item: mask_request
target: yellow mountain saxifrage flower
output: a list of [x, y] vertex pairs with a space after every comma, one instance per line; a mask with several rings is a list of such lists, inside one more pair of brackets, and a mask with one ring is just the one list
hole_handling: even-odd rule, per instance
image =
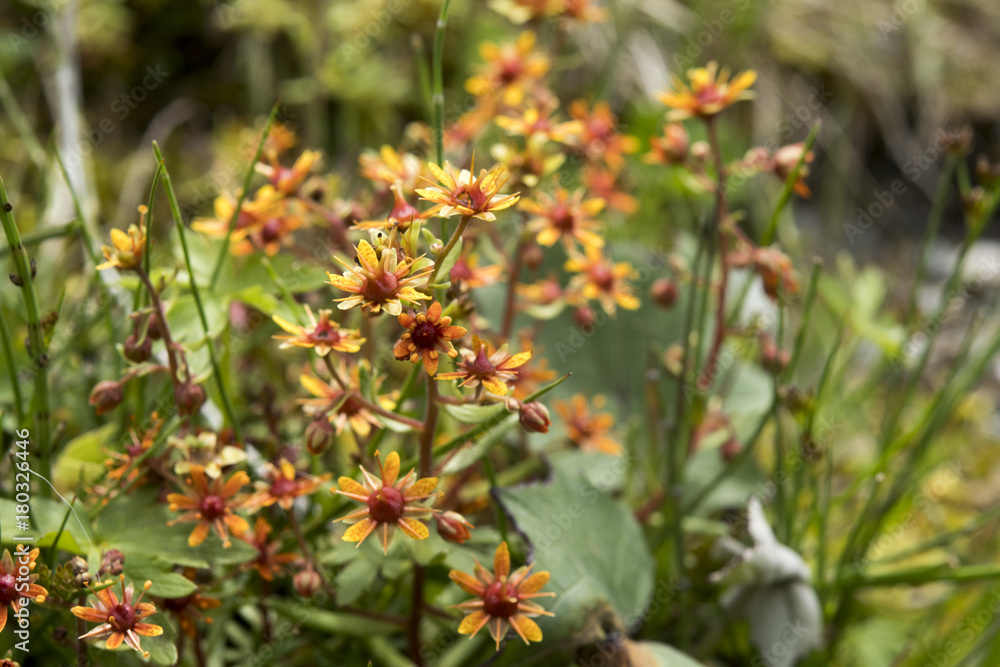
[[568, 249], [572, 249], [575, 241], [584, 247], [602, 248], [605, 240], [600, 236], [601, 223], [591, 218], [604, 208], [605, 202], [599, 198], [583, 199], [584, 192], [581, 188], [571, 195], [565, 188], [557, 187], [553, 196], [541, 192], [536, 199], [524, 199], [519, 207], [535, 217], [528, 221], [526, 229], [537, 234], [536, 242], [544, 246], [552, 246], [561, 238]]
[[405, 193], [412, 193], [417, 185], [418, 178], [424, 174], [424, 168], [423, 161], [416, 155], [405, 152], [399, 153], [392, 147], [384, 144], [376, 155], [373, 151], [364, 151], [359, 158], [362, 176], [386, 189], [398, 183]]
[[473, 350], [463, 349], [462, 354], [463, 359], [455, 365], [461, 370], [437, 375], [435, 379], [439, 380], [462, 379], [458, 386], [474, 388], [482, 384], [488, 392], [500, 396], [506, 396], [508, 392], [507, 383], [517, 379], [518, 373], [517, 368], [525, 364], [532, 356], [532, 351], [527, 351], [512, 355], [508, 355], [508, 348], [506, 343], [491, 355], [488, 355], [486, 343], [474, 336], [473, 343]]
[[474, 161], [469, 170], [462, 170], [456, 175], [452, 166], [446, 161], [443, 169], [432, 163], [427, 165], [441, 185], [416, 189], [422, 199], [430, 201], [441, 206], [434, 213], [441, 217], [450, 217], [456, 215], [478, 218], [487, 221], [497, 220], [493, 211], [502, 210], [514, 205], [520, 199], [520, 194], [500, 195], [499, 191], [509, 178], [509, 174], [503, 164], [498, 164], [489, 171], [481, 170], [478, 178], [474, 177]]
[[290, 196], [295, 195], [300, 187], [314, 167], [320, 162], [322, 155], [321, 151], [305, 150], [299, 156], [291, 168], [283, 167], [275, 156], [269, 158], [270, 164], [257, 163], [255, 170], [268, 177], [277, 194], [281, 196]]
[[540, 102], [523, 110], [516, 110], [504, 115], [495, 117], [493, 122], [512, 136], [523, 136], [532, 139], [536, 138], [563, 143], [567, 143], [580, 135], [583, 130], [583, 123], [578, 120], [562, 122], [557, 121], [551, 117], [557, 103], [553, 102], [548, 104]]
[[145, 248], [146, 238], [145, 219], [149, 209], [144, 204], [138, 207], [140, 215], [140, 221], [138, 225], [133, 224], [129, 226], [127, 233], [117, 229], [111, 229], [110, 234], [112, 246], [102, 245], [101, 249], [106, 261], [95, 268], [99, 270], [113, 267], [123, 270], [133, 269], [140, 266]]
[[305, 327], [291, 323], [277, 315], [273, 315], [274, 322], [292, 336], [277, 335], [272, 338], [283, 341], [279, 348], [285, 349], [291, 347], [313, 348], [319, 356], [324, 357], [332, 350], [347, 353], [357, 353], [366, 339], [360, 337], [357, 330], [341, 329], [339, 324], [331, 320], [332, 310], [320, 310], [318, 320], [309, 306], [304, 305], [310, 325]]
[[[614, 416], [609, 413], [591, 413], [586, 397], [582, 394], [576, 394], [569, 401], [555, 400], [553, 406], [566, 425], [568, 438], [578, 447], [583, 450], [601, 452], [618, 456], [623, 450], [622, 446], [607, 435], [614, 424]], [[599, 409], [604, 407], [606, 400], [604, 396], [598, 395], [592, 401], [593, 407]]]
[[[246, 256], [261, 248], [269, 256], [275, 255], [283, 246], [292, 243], [292, 233], [302, 226], [303, 220], [296, 207], [271, 185], [264, 185], [253, 196], [244, 201], [229, 239], [231, 253], [236, 256]], [[224, 238], [229, 232], [229, 223], [237, 204], [236, 198], [227, 193], [216, 198], [214, 204], [215, 218], [199, 218], [192, 222], [191, 229], [216, 238]]]
[[516, 42], [499, 45], [487, 41], [480, 44], [479, 53], [486, 62], [480, 68], [480, 73], [467, 80], [465, 88], [469, 93], [480, 98], [498, 97], [505, 106], [512, 107], [518, 106], [532, 89], [549, 70], [550, 62], [544, 54], [535, 50], [536, 38], [534, 32], [526, 31], [521, 33]]
[[238, 538], [254, 547], [257, 551], [257, 558], [241, 566], [245, 569], [255, 568], [264, 581], [273, 581], [275, 575], [282, 575], [287, 573], [285, 566], [300, 559], [299, 555], [291, 552], [279, 553], [281, 546], [280, 540], [270, 540], [270, 534], [273, 529], [264, 517], [258, 516], [255, 523], [252, 535], [243, 535]]
[[347, 477], [341, 477], [338, 481], [339, 488], [332, 491], [366, 505], [334, 521], [353, 524], [345, 533], [342, 539], [348, 542], [357, 542], [359, 546], [375, 530], [386, 555], [397, 527], [413, 539], [422, 540], [428, 537], [429, 531], [425, 524], [413, 517], [430, 514], [435, 511], [417, 502], [432, 496], [438, 481], [436, 477], [417, 479], [414, 469], [398, 480], [401, 460], [396, 452], [389, 453], [383, 466], [376, 451], [376, 460], [379, 466], [380, 479], [376, 479], [362, 466], [361, 471], [364, 478], [363, 484]]
[[375, 314], [384, 310], [395, 317], [402, 312], [402, 301], [413, 302], [432, 298], [417, 291], [414, 286], [429, 275], [432, 269], [426, 267], [410, 275], [415, 260], [409, 259], [398, 260], [396, 248], [383, 248], [379, 259], [374, 248], [365, 240], [361, 240], [357, 247], [358, 266], [352, 267], [337, 259], [346, 270], [339, 276], [328, 272], [328, 283], [352, 295], [337, 300], [339, 309], [346, 310], [359, 305]]
[[32, 574], [23, 579], [18, 578], [22, 576], [21, 569], [26, 567], [28, 572], [34, 570], [40, 550], [36, 548], [27, 553], [27, 566], [20, 562], [21, 554], [18, 554], [18, 563], [14, 561], [9, 550], [5, 549], [0, 564], [0, 632], [5, 626], [8, 619], [8, 605], [16, 615], [20, 612], [22, 599], [28, 598], [37, 603], [43, 603], [48, 595], [47, 589], [33, 582], [38, 580], [39, 574]]
[[717, 63], [713, 61], [703, 68], [694, 68], [687, 72], [690, 88], [678, 77], [674, 76], [673, 89], [659, 95], [660, 102], [673, 109], [668, 116], [673, 121], [694, 117], [706, 118], [716, 115], [730, 105], [738, 101], [753, 98], [753, 93], [747, 89], [756, 81], [756, 72], [751, 70], [741, 73], [730, 82], [728, 67], [719, 72]]
[[497, 283], [503, 274], [505, 268], [499, 264], [480, 266], [478, 253], [471, 252], [461, 255], [456, 261], [449, 273], [450, 280], [464, 290], [473, 289]]
[[398, 322], [407, 329], [394, 346], [394, 355], [397, 360], [409, 359], [413, 364], [422, 361], [426, 372], [433, 376], [437, 371], [440, 352], [454, 359], [458, 354], [451, 341], [458, 339], [466, 334], [465, 328], [451, 324], [453, 318], [446, 316], [442, 317], [442, 305], [436, 301], [429, 306], [427, 313], [420, 313], [414, 316], [407, 313], [400, 313]]
[[309, 495], [316, 491], [321, 485], [333, 476], [329, 472], [317, 477], [306, 474], [299, 475], [292, 463], [282, 458], [277, 466], [269, 462], [265, 463], [265, 475], [267, 479], [253, 483], [256, 491], [245, 500], [243, 506], [251, 512], [277, 503], [283, 510], [290, 510], [296, 498]]
[[621, 170], [625, 163], [624, 155], [637, 152], [641, 145], [636, 137], [619, 133], [619, 121], [607, 102], [597, 102], [591, 110], [584, 100], [576, 100], [569, 107], [570, 115], [583, 126], [578, 141], [587, 158], [596, 162], [601, 162], [616, 173]]
[[[373, 426], [381, 429], [384, 425], [375, 414], [352, 396], [342, 401], [345, 390], [339, 385], [333, 385], [314, 376], [304, 374], [300, 376], [300, 383], [316, 398], [298, 399], [298, 403], [304, 406], [304, 412], [314, 418], [326, 417], [330, 423], [334, 425], [336, 435], [340, 435], [347, 425], [356, 436], [367, 437]], [[377, 396], [378, 406], [390, 411], [396, 408], [393, 398], [394, 391], [389, 394]], [[357, 364], [350, 371], [349, 386], [356, 389], [360, 386], [360, 369]], [[364, 359], [359, 364], [368, 364]]]
[[509, 549], [506, 542], [502, 542], [495, 552], [493, 572], [489, 572], [476, 559], [475, 576], [456, 570], [450, 572], [449, 577], [467, 593], [474, 595], [475, 599], [453, 606], [469, 613], [460, 624], [458, 633], [475, 636], [482, 627], [487, 625], [499, 651], [501, 641], [506, 635], [510, 625], [525, 643], [540, 642], [543, 638], [541, 630], [532, 618], [540, 615], [555, 616], [530, 600], [541, 597], [556, 597], [554, 592], [539, 592], [548, 582], [550, 575], [544, 571], [529, 575], [533, 565], [523, 566], [511, 574]]
[[143, 591], [138, 598], [134, 598], [134, 584], [124, 585], [124, 575], [119, 575], [119, 581], [122, 587], [122, 597], [120, 601], [111, 587], [94, 592], [97, 599], [94, 607], [75, 606], [70, 610], [74, 615], [86, 621], [100, 623], [96, 628], [80, 636], [79, 640], [108, 636], [105, 647], [110, 650], [118, 648], [123, 642], [146, 657], [150, 655], [140, 647], [140, 636], [153, 637], [163, 634], [163, 627], [141, 621], [157, 612], [154, 604], [140, 601], [152, 584], [149, 580], [145, 582]]
[[586, 247], [584, 255], [574, 254], [565, 264], [566, 270], [580, 274], [574, 276], [567, 291], [570, 296], [570, 301], [578, 304], [595, 299], [599, 301], [607, 314], [614, 315], [617, 306], [630, 310], [637, 310], [641, 303], [626, 280], [636, 277], [636, 272], [627, 262], [615, 263], [604, 256], [599, 248]]
[[202, 543], [208, 535], [210, 528], [214, 526], [226, 549], [230, 547], [229, 532], [238, 537], [249, 529], [249, 524], [245, 519], [235, 514], [235, 510], [242, 507], [242, 501], [233, 498], [250, 480], [246, 472], [240, 471], [234, 473], [224, 484], [221, 478], [208, 481], [203, 468], [199, 466], [192, 466], [188, 494], [174, 493], [168, 494], [167, 499], [170, 511], [183, 511], [184, 513], [176, 519], [169, 521], [167, 525], [173, 525], [180, 522], [199, 521], [189, 537], [188, 544], [193, 547]]

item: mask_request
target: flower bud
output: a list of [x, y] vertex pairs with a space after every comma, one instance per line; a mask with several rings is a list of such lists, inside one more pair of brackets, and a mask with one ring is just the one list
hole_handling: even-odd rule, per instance
[[530, 432], [547, 433], [551, 424], [550, 415], [548, 410], [545, 405], [540, 402], [535, 401], [527, 403], [522, 403], [519, 408], [519, 422], [524, 429]]
[[540, 246], [536, 243], [531, 243], [523, 248], [522, 253], [522, 259], [526, 267], [527, 267], [531, 270], [537, 270], [541, 265], [544, 260], [544, 252]]
[[322, 588], [322, 578], [311, 566], [307, 566], [303, 569], [296, 573], [293, 577], [293, 586], [297, 594], [303, 597], [311, 597]]
[[148, 338], [154, 341], [160, 340], [162, 336], [159, 325], [158, 318], [153, 316], [149, 318], [146, 334]]
[[91, 582], [91, 577], [89, 571], [89, 564], [85, 559], [79, 556], [75, 556], [67, 562], [73, 577], [73, 583], [78, 588], [86, 588]]
[[761, 365], [767, 370], [773, 373], [778, 374], [782, 373], [788, 365], [790, 358], [788, 350], [779, 350], [774, 340], [771, 336], [765, 334], [761, 336], [760, 343], [760, 349]]
[[471, 536], [470, 529], [475, 527], [470, 523], [459, 513], [452, 511], [446, 511], [434, 515], [439, 534], [445, 540], [461, 544]]
[[313, 454], [320, 454], [333, 443], [336, 436], [336, 432], [334, 427], [329, 421], [326, 416], [321, 415], [313, 419], [307, 426], [305, 432], [305, 443], [309, 452]]
[[121, 382], [108, 380], [100, 382], [94, 387], [89, 396], [89, 404], [94, 407], [97, 415], [102, 415], [116, 408], [123, 401], [123, 388]]
[[577, 326], [586, 333], [589, 333], [596, 325], [596, 316], [593, 310], [588, 305], [578, 306], [573, 315], [574, 319]]
[[655, 281], [651, 287], [651, 296], [654, 302], [660, 306], [667, 309], [671, 308], [675, 303], [678, 297], [678, 289], [676, 284], [672, 279], [666, 278], [660, 278]]
[[152, 351], [152, 340], [147, 335], [140, 344], [134, 332], [125, 340], [123, 353], [126, 359], [135, 363], [141, 363], [146, 361], [150, 358]]
[[181, 416], [187, 416], [196, 413], [204, 403], [206, 399], [206, 394], [204, 389], [199, 385], [190, 382], [186, 382], [177, 386], [174, 393], [175, 401]]
[[123, 572], [125, 556], [119, 551], [114, 548], [103, 554], [101, 567], [98, 572], [99, 577], [107, 574], [116, 577]]
[[724, 462], [729, 463], [738, 455], [742, 448], [742, 444], [735, 436], [730, 438], [720, 446], [720, 454]]

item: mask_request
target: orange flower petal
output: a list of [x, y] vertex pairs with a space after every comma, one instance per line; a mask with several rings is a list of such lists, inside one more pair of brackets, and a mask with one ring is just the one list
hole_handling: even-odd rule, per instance
[[506, 577], [510, 572], [510, 556], [508, 547], [506, 542], [501, 542], [495, 553], [493, 570], [496, 578]]

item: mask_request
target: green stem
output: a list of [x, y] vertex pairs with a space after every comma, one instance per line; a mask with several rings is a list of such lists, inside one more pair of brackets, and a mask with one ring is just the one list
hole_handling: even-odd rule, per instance
[[938, 182], [928, 220], [927, 228], [920, 258], [910, 290], [903, 322], [909, 328], [917, 312], [917, 293], [923, 281], [932, 248], [932, 242], [937, 236], [943, 216], [944, 209], [948, 199], [948, 192], [957, 159], [954, 154], [949, 153]]
[[816, 140], [821, 127], [821, 122], [817, 120], [806, 139], [803, 150], [795, 166], [786, 179], [767, 227], [761, 237], [760, 246], [766, 246], [770, 244], [776, 231], [780, 215], [790, 198], [799, 175], [805, 163], [806, 158]]
[[214, 375], [226, 415], [233, 429], [237, 441], [243, 442], [242, 428], [236, 417], [221, 371], [216, 348], [209, 327], [186, 240], [183, 220], [176, 194], [158, 143], [154, 141], [152, 146], [158, 162], [163, 163], [163, 180], [172, 214], [181, 244], [190, 282], [190, 287], [196, 306], [205, 336]]
[[[276, 102], [272, 108], [267, 120], [255, 153], [244, 178], [243, 186], [238, 198], [237, 204], [230, 218], [226, 235], [221, 247], [214, 266], [209, 283], [208, 288], [211, 292], [215, 288], [223, 265], [230, 251], [230, 237], [235, 227], [243, 205], [247, 197], [254, 173], [271, 127], [277, 115], [280, 102]], [[158, 156], [162, 163], [162, 156]]]
[[19, 425], [26, 423], [24, 412], [24, 403], [17, 371], [16, 362], [12, 340], [7, 324], [7, 318], [0, 313], [0, 342], [2, 342], [5, 363], [7, 368], [11, 389], [12, 387], [16, 419]]
[[[51, 462], [52, 444], [50, 440], [48, 383], [47, 376], [47, 351], [44, 333], [41, 324], [41, 312], [38, 297], [35, 290], [29, 258], [20, 238], [20, 234], [12, 213], [13, 207], [9, 200], [2, 178], [0, 178], [0, 219], [13, 257], [27, 316], [29, 351], [34, 377], [34, 391], [31, 402], [34, 425], [33, 439], [39, 446], [39, 464], [42, 476], [51, 479]], [[41, 493], [48, 497], [52, 492], [43, 485]]]
[[444, 42], [447, 18], [451, 0], [443, 0], [437, 22], [434, 42], [433, 65], [433, 118], [435, 138], [436, 158], [438, 166], [443, 166], [444, 103], [443, 82], [443, 62]]
[[441, 263], [449, 254], [459, 240], [471, 221], [471, 217], [467, 216], [463, 216], [457, 228], [444, 247], [438, 254], [433, 268], [427, 282], [428, 289], [435, 284], [435, 280]]
[[[51, 226], [25, 234], [21, 240], [22, 245], [27, 247], [36, 245], [47, 240], [68, 236], [76, 232], [80, 224], [78, 220], [76, 220], [60, 225]], [[5, 257], [10, 251], [10, 247], [0, 248], [0, 257]]]
[[0, 101], [25, 144], [29, 157], [37, 169], [43, 169], [45, 165], [45, 153], [28, 119], [17, 102], [17, 98], [10, 87], [6, 79], [0, 70]]

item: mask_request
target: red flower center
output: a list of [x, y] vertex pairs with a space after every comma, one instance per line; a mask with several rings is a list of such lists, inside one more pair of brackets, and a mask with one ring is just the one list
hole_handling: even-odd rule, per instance
[[696, 97], [701, 104], [706, 105], [717, 103], [724, 99], [719, 88], [715, 84], [710, 84], [694, 93]]
[[472, 373], [479, 376], [487, 376], [493, 374], [496, 369], [492, 362], [487, 358], [485, 347], [481, 347], [476, 358], [472, 363], [467, 365], [468, 370]]
[[429, 322], [424, 322], [417, 325], [412, 332], [411, 339], [419, 348], [433, 348], [439, 337], [438, 327]]
[[272, 483], [270, 490], [270, 495], [277, 497], [278, 496], [291, 495], [296, 491], [297, 487], [296, 481], [293, 479], [289, 480], [283, 475], [279, 475]]
[[554, 226], [565, 231], [569, 231], [573, 229], [575, 220], [573, 213], [565, 203], [558, 203], [552, 210], [550, 214], [550, 218]]
[[212, 521], [225, 515], [226, 509], [226, 504], [225, 499], [218, 495], [207, 495], [202, 500], [200, 506], [200, 512], [204, 520], [208, 521]]
[[281, 235], [281, 224], [279, 219], [269, 219], [263, 226], [260, 234], [262, 240], [266, 243], [270, 243], [279, 239]]
[[374, 303], [381, 303], [387, 300], [395, 297], [399, 286], [399, 281], [397, 277], [394, 273], [379, 270], [374, 277], [366, 278], [365, 283], [361, 293], [366, 299]]
[[110, 611], [110, 620], [115, 627], [119, 630], [124, 630], [133, 629], [137, 620], [134, 608], [130, 605], [121, 602]]
[[484, 604], [484, 611], [493, 617], [508, 618], [512, 616], [518, 612], [516, 591], [509, 590], [507, 582], [500, 581], [496, 581], [487, 588], [482, 597]]
[[467, 263], [462, 259], [458, 259], [455, 263], [450, 272], [450, 277], [452, 281], [466, 280], [472, 277], [473, 273]]
[[504, 60], [501, 65], [500, 72], [500, 79], [505, 84], [510, 84], [517, 80], [521, 76], [523, 69], [523, 65], [517, 57]]
[[614, 277], [610, 268], [603, 263], [592, 268], [590, 272], [591, 279], [602, 291], [611, 291], [613, 285]]
[[0, 576], [0, 607], [4, 607], [17, 598], [19, 594], [16, 590], [16, 581], [14, 575], [6, 573]]
[[405, 501], [401, 492], [390, 486], [383, 486], [382, 488], [374, 492], [368, 499], [370, 517], [380, 523], [394, 523], [402, 517]]

